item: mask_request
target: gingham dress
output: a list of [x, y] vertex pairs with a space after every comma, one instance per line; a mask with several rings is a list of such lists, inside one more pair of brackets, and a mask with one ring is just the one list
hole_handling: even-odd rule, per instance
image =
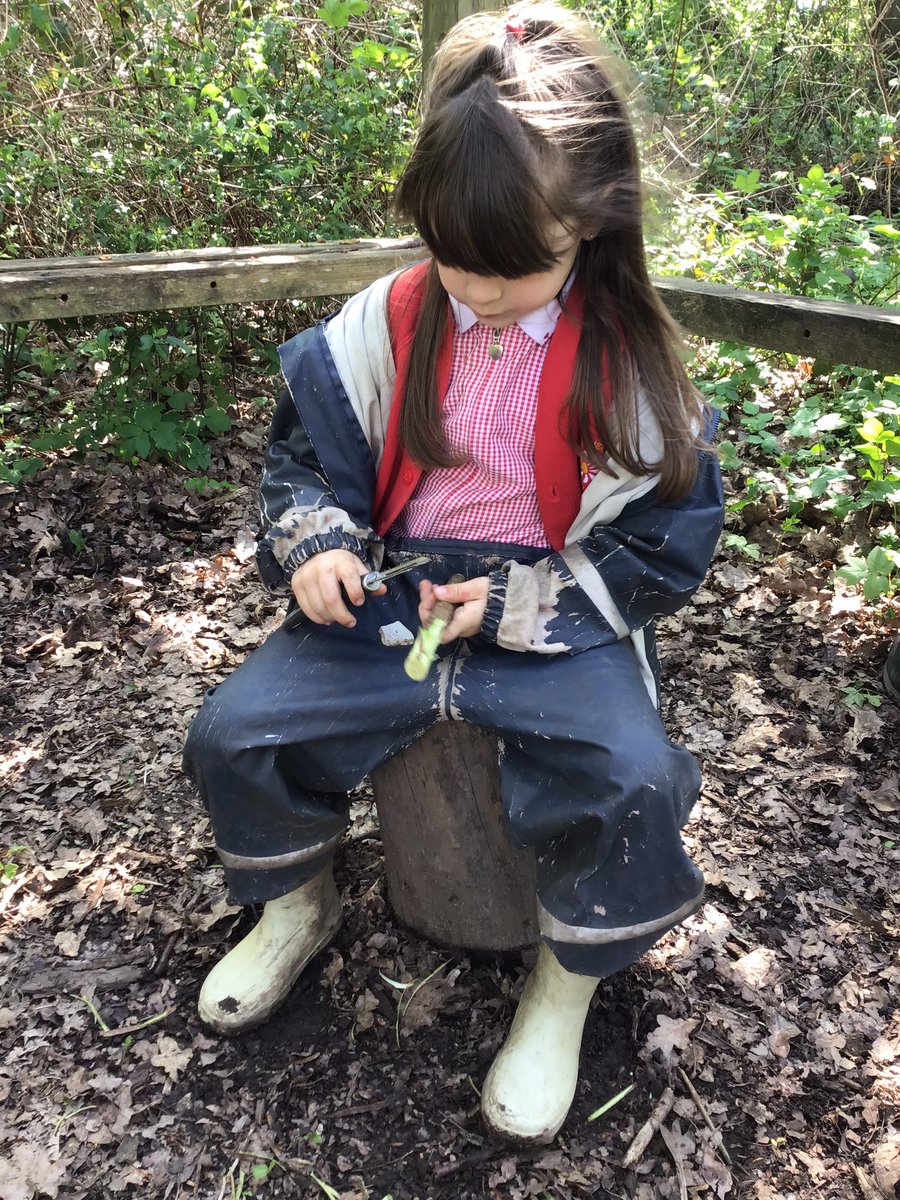
[[459, 466], [428, 471], [393, 527], [398, 536], [417, 538], [448, 538], [543, 547], [549, 544], [539, 513], [534, 470], [534, 429], [540, 378], [555, 320], [539, 339], [516, 324], [501, 331], [502, 356], [494, 361], [486, 352], [494, 332], [477, 323], [464, 330], [455, 323], [450, 382], [443, 404], [444, 429], [450, 449], [466, 460]]

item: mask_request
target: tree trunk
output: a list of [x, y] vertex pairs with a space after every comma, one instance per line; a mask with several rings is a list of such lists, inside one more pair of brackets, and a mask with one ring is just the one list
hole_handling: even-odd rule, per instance
[[888, 67], [889, 76], [900, 70], [900, 0], [881, 0], [877, 7], [878, 15], [875, 27], [875, 36], [881, 58]]
[[531, 851], [513, 850], [507, 838], [499, 788], [498, 747], [496, 736], [461, 722], [444, 722], [432, 728], [419, 741], [375, 772], [372, 781], [383, 841], [389, 900], [398, 919], [427, 938], [444, 945], [498, 951], [521, 947], [537, 941], [534, 856]]

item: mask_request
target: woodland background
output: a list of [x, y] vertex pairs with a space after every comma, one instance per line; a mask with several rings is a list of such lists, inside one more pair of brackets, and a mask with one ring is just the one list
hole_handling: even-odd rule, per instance
[[[507, 1197], [895, 1197], [900, 1179], [900, 1088], [897, 711], [877, 682], [887, 645], [900, 630], [900, 377], [726, 344], [692, 343], [692, 374], [724, 416], [719, 448], [729, 507], [720, 556], [693, 609], [662, 626], [668, 727], [703, 760], [705, 797], [687, 836], [711, 886], [705, 910], [599, 995], [574, 1112], [555, 1147], [536, 1156], [496, 1150], [480, 1134], [476, 1092], [523, 982], [522, 964], [446, 956], [392, 923], [382, 892], [378, 836], [365, 790], [339, 867], [347, 925], [277, 1020], [231, 1044], [204, 1032], [193, 1013], [197, 986], [210, 961], [253, 920], [226, 904], [207, 824], [177, 768], [184, 727], [201, 696], [280, 620], [284, 606], [253, 581], [254, 489], [276, 382], [275, 345], [340, 302], [336, 299], [0, 326], [0, 593], [5, 619], [0, 683], [1, 917], [0, 1198], [55, 1197]], [[413, 4], [109, 0], [0, 3], [0, 257], [44, 257], [392, 235], [389, 192], [413, 135], [420, 69], [419, 11]], [[653, 271], [795, 294], [894, 306], [900, 292], [900, 5], [894, 0], [619, 0], [578, 5], [630, 65], [646, 150]], [[620, 1168], [621, 1153], [668, 1082], [678, 1090], [675, 1112], [634, 1172]], [[631, 1082], [636, 1088], [595, 1122], [589, 1116]], [[682, 1070], [705, 1097], [705, 1119], [684, 1086]]]

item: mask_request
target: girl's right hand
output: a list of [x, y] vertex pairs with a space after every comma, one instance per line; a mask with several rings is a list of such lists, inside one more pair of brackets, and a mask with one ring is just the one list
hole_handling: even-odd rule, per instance
[[[356, 620], [346, 605], [341, 588], [354, 605], [361, 606], [367, 597], [360, 580], [371, 569], [350, 551], [337, 549], [315, 554], [300, 566], [291, 577], [291, 588], [299, 606], [306, 616], [315, 623], [326, 625], [336, 622], [348, 628], [356, 626]], [[387, 586], [383, 584], [373, 595], [384, 595]]]

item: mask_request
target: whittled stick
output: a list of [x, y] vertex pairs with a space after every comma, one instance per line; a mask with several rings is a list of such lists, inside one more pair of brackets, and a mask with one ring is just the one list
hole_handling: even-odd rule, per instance
[[[426, 679], [437, 653], [444, 632], [451, 620], [455, 607], [454, 602], [444, 600], [436, 603], [426, 625], [419, 629], [414, 643], [406, 658], [404, 665], [405, 673], [415, 681], [420, 682]], [[447, 583], [456, 584], [464, 582], [464, 576], [456, 573]]]

